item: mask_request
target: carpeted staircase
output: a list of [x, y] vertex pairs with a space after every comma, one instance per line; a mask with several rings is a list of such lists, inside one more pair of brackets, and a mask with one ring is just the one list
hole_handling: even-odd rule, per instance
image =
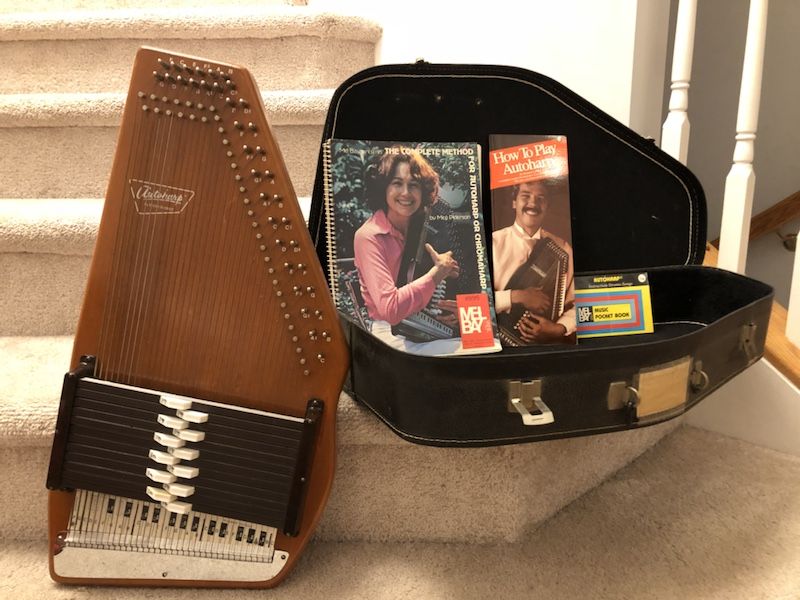
[[[476, 449], [442, 449], [417, 446], [400, 440], [367, 411], [343, 394], [338, 415], [339, 464], [333, 493], [314, 543], [288, 583], [272, 594], [277, 598], [303, 598], [324, 593], [333, 598], [463, 598], [692, 597], [800, 598], [800, 552], [791, 549], [800, 537], [800, 463], [795, 459], [672, 423], [631, 432], [524, 445]], [[177, 0], [158, 8], [22, 14], [9, 11], [0, 18], [0, 61], [12, 67], [0, 81], [0, 409], [0, 508], [0, 597], [109, 598], [189, 597], [244, 597], [245, 593], [144, 591], [57, 587], [46, 573], [46, 494], [44, 482], [61, 381], [69, 362], [71, 344], [100, 212], [133, 54], [140, 44], [154, 45], [245, 65], [255, 74], [296, 189], [307, 212], [323, 121], [332, 88], [353, 72], [372, 64], [381, 28], [354, 15], [322, 13], [306, 6], [246, 3], [225, 7], [187, 8]], [[94, 8], [95, 2], [76, 0], [74, 6]]]

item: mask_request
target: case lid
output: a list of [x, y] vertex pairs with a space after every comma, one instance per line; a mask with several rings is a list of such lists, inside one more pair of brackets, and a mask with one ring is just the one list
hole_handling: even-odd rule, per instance
[[[501, 66], [432, 64], [422, 62], [404, 65], [384, 65], [361, 71], [344, 82], [333, 95], [322, 138], [409, 141], [475, 141], [483, 147], [483, 190], [485, 223], [491, 223], [487, 152], [489, 134], [558, 134], [568, 136], [571, 216], [576, 272], [602, 271], [700, 263], [706, 250], [706, 201], [699, 181], [686, 167], [641, 136], [562, 85], [545, 76], [519, 68]], [[322, 164], [320, 154], [308, 225], [323, 265], [327, 262], [323, 207]]]

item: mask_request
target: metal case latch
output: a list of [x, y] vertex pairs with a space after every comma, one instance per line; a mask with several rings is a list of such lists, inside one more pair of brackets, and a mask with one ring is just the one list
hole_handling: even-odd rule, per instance
[[523, 424], [529, 426], [549, 424], [555, 422], [553, 413], [541, 398], [541, 379], [531, 381], [509, 381], [509, 395], [508, 408], [509, 412], [517, 412], [521, 415]]

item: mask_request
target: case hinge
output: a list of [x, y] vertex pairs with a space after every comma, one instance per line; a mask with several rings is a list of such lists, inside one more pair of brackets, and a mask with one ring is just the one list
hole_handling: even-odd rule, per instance
[[517, 412], [521, 417], [524, 425], [529, 426], [549, 424], [555, 422], [553, 413], [541, 398], [541, 380], [525, 381], [514, 380], [509, 382], [509, 396], [507, 408], [509, 412]]

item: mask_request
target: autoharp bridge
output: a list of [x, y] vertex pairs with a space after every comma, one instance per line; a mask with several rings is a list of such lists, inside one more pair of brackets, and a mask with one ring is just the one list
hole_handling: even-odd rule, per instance
[[278, 146], [271, 131], [256, 83], [245, 68], [145, 47], [137, 52], [74, 345], [70, 372], [65, 379], [49, 473], [50, 575], [58, 582], [80, 584], [270, 587], [281, 581], [297, 561], [321, 517], [333, 481], [337, 403], [348, 364], [347, 349], [326, 282]]

